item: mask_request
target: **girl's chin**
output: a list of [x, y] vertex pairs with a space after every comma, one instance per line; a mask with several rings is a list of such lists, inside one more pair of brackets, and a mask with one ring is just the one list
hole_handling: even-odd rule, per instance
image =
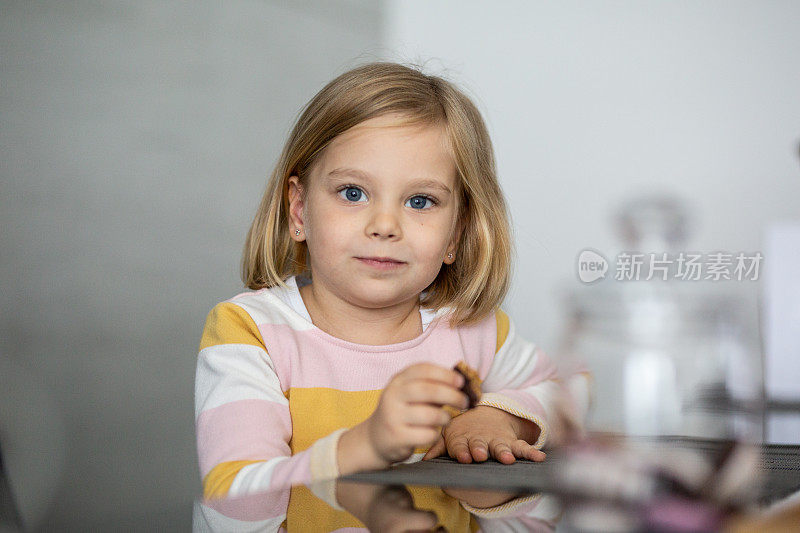
[[[378, 283], [360, 283], [349, 292], [352, 296], [352, 300], [366, 307], [385, 307], [402, 303], [408, 300], [408, 295], [410, 292], [408, 288], [398, 288], [396, 284], [388, 284], [383, 281]], [[391, 286], [381, 286], [381, 283]]]

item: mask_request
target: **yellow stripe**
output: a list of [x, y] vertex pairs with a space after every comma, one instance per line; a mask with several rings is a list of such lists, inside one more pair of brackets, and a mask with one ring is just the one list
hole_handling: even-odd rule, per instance
[[495, 313], [497, 325], [497, 334], [496, 353], [499, 351], [507, 338], [510, 327], [510, 321], [508, 316], [505, 312], [498, 308]]
[[251, 464], [264, 461], [256, 460], [242, 460], [236, 461], [224, 462], [217, 465], [206, 475], [203, 481], [203, 494], [206, 499], [213, 499], [224, 498], [227, 494], [232, 484], [235, 477], [242, 468]]
[[[309, 448], [315, 441], [341, 428], [350, 428], [367, 419], [376, 409], [382, 390], [362, 391], [344, 391], [328, 388], [292, 388], [285, 394], [289, 400], [290, 413], [293, 426], [293, 435], [290, 444], [292, 455]], [[496, 352], [506, 342], [510, 328], [510, 321], [508, 315], [498, 307], [495, 314], [497, 325], [497, 333]], [[425, 453], [428, 447], [415, 449], [414, 453]], [[452, 410], [451, 414], [454, 416], [460, 413]], [[533, 421], [542, 427], [538, 421]]]
[[[376, 409], [382, 390], [354, 391], [344, 391], [320, 387], [318, 388], [291, 388], [288, 392], [290, 413], [293, 426], [290, 447], [292, 455], [307, 449], [315, 442], [340, 428], [350, 428], [367, 419]], [[424, 453], [428, 448], [416, 448], [415, 453]]]
[[265, 345], [256, 324], [247, 312], [238, 305], [228, 302], [223, 302], [215, 306], [208, 315], [200, 343], [200, 350], [210, 346], [225, 344], [246, 344], [256, 346], [265, 349]]
[[[287, 511], [286, 526], [288, 531], [325, 532], [345, 528], [362, 528], [366, 526], [353, 515], [348, 512], [335, 510], [316, 496], [306, 486], [298, 485], [292, 487]], [[446, 531], [475, 531], [472, 517], [461, 505], [459, 501], [447, 495], [439, 487], [407, 486], [399, 489], [408, 492], [413, 503], [413, 508], [424, 511], [431, 511], [437, 516], [438, 526], [444, 527]], [[340, 488], [346, 491], [350, 483], [344, 482]], [[381, 487], [375, 486], [376, 493], [386, 490]], [[357, 484], [359, 488], [366, 488], [366, 484]]]
[[291, 489], [285, 524], [288, 531], [301, 531], [305, 533], [328, 532], [344, 528], [365, 528], [364, 524], [353, 515], [346, 511], [336, 510], [315, 495], [304, 485], [295, 485]]

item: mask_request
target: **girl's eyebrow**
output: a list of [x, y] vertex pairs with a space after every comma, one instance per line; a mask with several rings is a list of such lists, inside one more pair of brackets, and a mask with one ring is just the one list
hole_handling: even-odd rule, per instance
[[[351, 168], [344, 167], [334, 169], [327, 174], [328, 177], [349, 176], [354, 176], [368, 181], [372, 181], [371, 175], [361, 170]], [[432, 188], [437, 189], [447, 194], [451, 194], [450, 188], [440, 181], [433, 179], [419, 179], [409, 183], [411, 187]]]

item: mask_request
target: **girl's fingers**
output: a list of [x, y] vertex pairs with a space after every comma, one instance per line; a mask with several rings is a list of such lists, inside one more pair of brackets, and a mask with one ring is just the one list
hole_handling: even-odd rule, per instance
[[540, 451], [524, 440], [518, 440], [511, 444], [511, 447], [515, 457], [539, 462], [544, 460], [546, 456], [545, 452]]
[[401, 440], [405, 443], [413, 444], [416, 447], [423, 447], [433, 445], [441, 435], [440, 431], [436, 428], [427, 428], [420, 426], [409, 426], [406, 429]]
[[481, 462], [486, 461], [489, 457], [488, 445], [483, 439], [477, 438], [473, 438], [469, 440], [469, 449], [472, 458], [476, 461]]
[[468, 407], [468, 398], [464, 393], [452, 386], [424, 380], [415, 380], [408, 383], [404, 389], [404, 401], [411, 403], [425, 403], [439, 405], [450, 405], [458, 409], [462, 409]]
[[501, 463], [508, 464], [515, 462], [515, 455], [507, 441], [500, 439], [494, 439], [489, 443], [489, 448], [493, 457]]
[[462, 463], [472, 463], [472, 456], [468, 442], [467, 437], [463, 435], [459, 436], [453, 437], [448, 441], [446, 443], [448, 454]]
[[416, 426], [433, 427], [444, 426], [448, 424], [451, 418], [450, 414], [442, 408], [423, 404], [410, 404], [405, 410], [403, 414], [403, 421], [410, 426]]
[[404, 379], [422, 379], [443, 382], [459, 389], [464, 383], [464, 379], [461, 374], [451, 369], [428, 363], [419, 363], [410, 366], [401, 372]]
[[422, 458], [423, 461], [429, 459], [437, 457], [445, 453], [446, 451], [446, 447], [444, 437], [440, 436], [438, 441], [432, 446], [429, 449], [426, 453]]

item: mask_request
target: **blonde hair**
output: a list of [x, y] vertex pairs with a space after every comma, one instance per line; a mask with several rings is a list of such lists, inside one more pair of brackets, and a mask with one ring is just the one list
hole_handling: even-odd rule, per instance
[[355, 68], [338, 76], [317, 93], [301, 112], [273, 171], [247, 236], [242, 259], [241, 275], [245, 286], [254, 290], [278, 285], [286, 287], [284, 280], [293, 275], [311, 275], [306, 241], [296, 242], [289, 235], [288, 179], [296, 174], [304, 192], [312, 169], [324, 150], [335, 137], [366, 120], [389, 114], [397, 114], [403, 118], [402, 123], [440, 126], [444, 128], [458, 174], [458, 220], [463, 230], [457, 245], [455, 263], [445, 264], [420, 300], [420, 306], [437, 310], [448, 306], [450, 326], [474, 324], [491, 314], [502, 303], [510, 284], [513, 251], [510, 218], [497, 177], [493, 148], [484, 121], [474, 103], [450, 82], [440, 77], [425, 74], [414, 68], [391, 62], [373, 62]]

